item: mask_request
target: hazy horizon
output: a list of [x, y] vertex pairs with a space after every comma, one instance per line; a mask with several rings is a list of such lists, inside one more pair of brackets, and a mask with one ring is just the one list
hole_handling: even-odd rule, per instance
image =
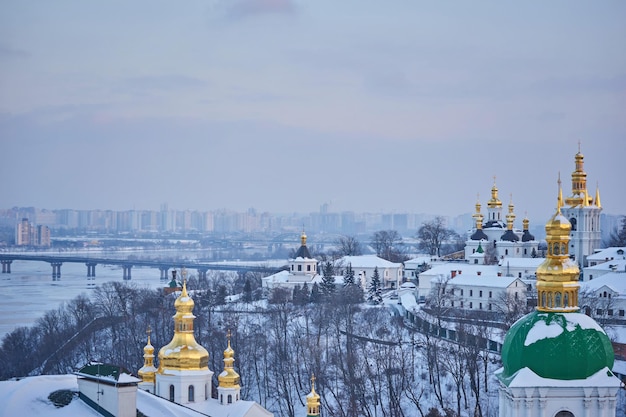
[[275, 213], [316, 213], [321, 205], [329, 202], [332, 211], [424, 213], [454, 216], [473, 212], [478, 193], [485, 212], [494, 175], [504, 206], [512, 200], [519, 220], [527, 213], [532, 222], [544, 222], [555, 210], [559, 172], [568, 196], [579, 140], [592, 197], [598, 184], [605, 214], [626, 214], [623, 160], [626, 149], [626, 3], [572, 1], [508, 4], [491, 1], [458, 4], [413, 2], [256, 0], [166, 2], [151, 1], [91, 3], [63, 0], [52, 3], [3, 2], [0, 6], [0, 163], [2, 205], [56, 209], [158, 210], [163, 203], [176, 210], [254, 209]]

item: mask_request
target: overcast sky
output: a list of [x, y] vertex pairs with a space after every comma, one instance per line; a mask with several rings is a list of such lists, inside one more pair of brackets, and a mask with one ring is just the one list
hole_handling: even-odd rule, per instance
[[329, 202], [331, 210], [410, 212], [452, 215], [473, 211], [477, 193], [485, 206], [495, 176], [504, 204], [512, 198], [518, 214], [544, 223], [556, 205], [556, 179], [560, 171], [566, 196], [571, 192], [570, 176], [580, 140], [591, 194], [599, 183], [605, 213], [626, 214], [625, 173], [626, 133], [626, 1], [579, 1], [521, 2], [481, 1], [446, 2], [345, 0], [83, 1], [45, 1], [3, 0], [0, 11], [0, 209], [15, 206], [88, 209], [158, 209], [163, 202], [175, 209], [211, 210], [221, 208], [278, 212], [310, 212]]

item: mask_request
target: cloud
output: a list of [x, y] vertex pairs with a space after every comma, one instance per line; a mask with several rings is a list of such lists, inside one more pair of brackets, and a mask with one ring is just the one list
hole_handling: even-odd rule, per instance
[[269, 14], [293, 14], [296, 10], [296, 4], [291, 0], [235, 0], [228, 8], [227, 14], [230, 18], [237, 19], [245, 18], [251, 16]]

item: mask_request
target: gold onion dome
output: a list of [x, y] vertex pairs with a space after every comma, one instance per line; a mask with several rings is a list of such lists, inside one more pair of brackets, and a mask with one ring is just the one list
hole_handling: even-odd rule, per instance
[[536, 309], [516, 322], [506, 334], [502, 348], [503, 371], [497, 375], [500, 381], [509, 387], [520, 369], [528, 368], [540, 377], [555, 380], [576, 380], [585, 379], [604, 369], [610, 374], [614, 361], [614, 354], [610, 339], [598, 324], [592, 318], [578, 312], [579, 269], [577, 264], [569, 258], [568, 251], [570, 223], [560, 212], [563, 203], [560, 179], [559, 180], [559, 194], [556, 212], [546, 225], [548, 248], [547, 258], [537, 269], [537, 281], [538, 305]]
[[498, 197], [498, 189], [495, 182], [495, 176], [494, 179], [494, 183], [491, 190], [491, 198], [488, 202], [488, 207], [491, 208], [501, 207], [502, 206], [502, 202], [501, 201]]
[[193, 331], [193, 324], [195, 317], [192, 313], [194, 305], [192, 298], [188, 295], [186, 287], [186, 280], [183, 280], [182, 292], [175, 302], [176, 313], [173, 317], [174, 321], [174, 335], [170, 343], [162, 347], [159, 351], [159, 367], [158, 371], [161, 375], [169, 370], [204, 370], [208, 369], [208, 363], [209, 355], [206, 349], [198, 343], [195, 339]]
[[569, 220], [561, 214], [561, 209], [563, 201], [562, 196], [561, 183], [559, 178], [559, 193], [556, 212], [547, 223], [545, 228], [548, 251], [546, 259], [537, 269], [538, 311], [578, 311], [578, 282], [580, 271], [578, 266], [569, 256], [568, 251], [571, 227]]
[[228, 344], [227, 349], [223, 352], [224, 358], [224, 370], [220, 373], [218, 377], [219, 387], [224, 388], [239, 388], [240, 376], [234, 369], [233, 365], [235, 360], [234, 359], [234, 351], [231, 347], [230, 340], [230, 332], [229, 330], [227, 336], [228, 340]]
[[147, 343], [144, 348], [144, 366], [138, 370], [138, 376], [141, 378], [143, 382], [155, 382], [155, 375], [156, 369], [153, 364], [154, 358], [154, 348], [151, 344], [150, 336], [151, 330], [149, 326], [146, 332], [148, 334]]
[[523, 229], [522, 242], [534, 241], [535, 239], [534, 235], [531, 234], [529, 230], [529, 220], [526, 216], [522, 221], [523, 225]]
[[307, 396], [307, 417], [314, 416], [319, 416], [320, 410], [320, 396], [315, 390], [315, 382], [316, 378], [313, 374], [311, 377], [311, 392]]

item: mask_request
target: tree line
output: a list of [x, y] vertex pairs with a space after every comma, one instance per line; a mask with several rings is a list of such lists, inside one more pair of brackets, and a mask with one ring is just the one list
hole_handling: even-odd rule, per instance
[[[343, 417], [362, 416], [454, 416], [459, 412], [450, 405], [456, 403], [457, 387], [461, 388], [462, 409], [481, 409], [476, 415], [494, 416], [487, 396], [474, 388], [486, 389], [483, 350], [478, 346], [474, 355], [463, 350], [463, 369], [480, 369], [457, 376], [454, 366], [445, 364], [457, 347], [430, 336], [425, 336], [403, 326], [402, 317], [387, 308], [370, 301], [359, 285], [350, 283], [350, 272], [345, 272], [344, 285], [328, 292], [321, 290], [319, 300], [296, 300], [278, 288], [269, 293], [267, 302], [254, 302], [255, 295], [259, 293], [260, 277], [253, 275], [242, 276], [215, 273], [202, 280], [190, 277], [187, 285], [195, 303], [195, 337], [209, 352], [209, 366], [217, 376], [223, 368], [223, 351], [226, 345], [226, 331], [231, 330], [237, 369], [241, 376], [242, 398], [256, 401], [277, 415], [294, 417], [305, 407], [311, 374], [315, 374], [324, 414]], [[47, 373], [54, 374], [71, 372], [92, 360], [120, 365], [135, 373], [143, 364], [143, 351], [148, 326], [152, 329], [151, 342], [157, 349], [169, 342], [173, 334], [174, 294], [139, 288], [132, 283], [112, 281], [98, 286], [91, 298], [82, 295], [45, 314], [30, 328], [20, 327], [5, 337], [0, 348], [0, 379]], [[226, 298], [233, 293], [243, 294], [245, 287], [251, 298], [227, 305]]]

